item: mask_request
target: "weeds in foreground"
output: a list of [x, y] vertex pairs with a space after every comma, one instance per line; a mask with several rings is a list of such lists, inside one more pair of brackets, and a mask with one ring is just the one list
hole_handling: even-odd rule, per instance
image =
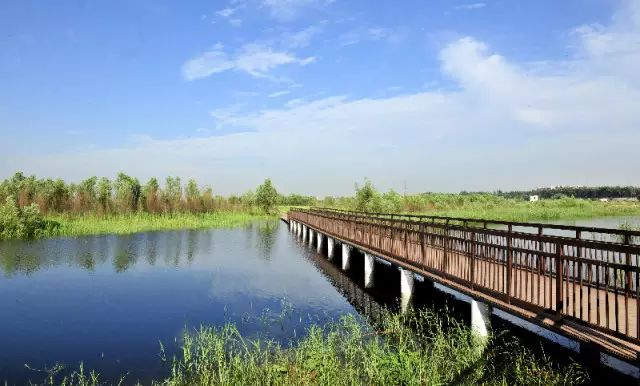
[[[483, 352], [475, 345], [469, 329], [452, 320], [444, 320], [433, 312], [423, 311], [411, 316], [388, 314], [376, 328], [365, 326], [352, 316], [346, 316], [325, 326], [313, 325], [302, 338], [285, 346], [268, 339], [246, 339], [233, 323], [220, 327], [204, 327], [185, 335], [182, 351], [172, 360], [171, 373], [166, 379], [154, 382], [155, 385], [177, 386], [186, 385], [426, 385], [456, 384], [471, 385], [479, 384], [492, 385], [564, 385], [579, 384], [588, 381], [586, 373], [576, 364], [560, 367], [555, 365], [546, 357], [537, 357], [514, 340], [492, 337]], [[86, 376], [82, 371], [62, 380], [61, 385], [97, 385], [101, 383], [95, 373]]]

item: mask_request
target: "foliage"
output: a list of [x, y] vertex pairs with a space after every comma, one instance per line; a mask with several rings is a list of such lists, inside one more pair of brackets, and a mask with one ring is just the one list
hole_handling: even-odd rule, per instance
[[13, 198], [7, 197], [4, 204], [0, 205], [0, 239], [7, 238], [31, 238], [43, 235], [48, 231], [54, 231], [57, 227], [56, 223], [45, 221], [40, 212], [36, 204], [32, 204], [21, 209]]
[[388, 314], [377, 329], [366, 326], [351, 316], [342, 317], [339, 321], [322, 326], [313, 324], [304, 336], [285, 347], [268, 339], [249, 340], [240, 333], [235, 325], [229, 324], [222, 327], [202, 327], [193, 333], [185, 334], [181, 356], [173, 358], [170, 377], [152, 384], [171, 386], [194, 385], [423, 385], [455, 384], [470, 385], [482, 384], [489, 385], [568, 385], [584, 383], [589, 380], [583, 369], [573, 363], [561, 368], [552, 364], [547, 357], [540, 358], [514, 341], [491, 338], [484, 353], [474, 343], [469, 329], [451, 320], [446, 320], [431, 312], [423, 311], [418, 314], [410, 316]]
[[273, 185], [270, 179], [265, 179], [262, 185], [257, 188], [255, 198], [256, 205], [262, 209], [265, 213], [270, 214], [275, 212], [276, 206], [278, 203], [279, 194]]

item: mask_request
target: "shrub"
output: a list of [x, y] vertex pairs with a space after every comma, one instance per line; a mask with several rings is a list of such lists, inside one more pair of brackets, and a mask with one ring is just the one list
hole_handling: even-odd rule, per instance
[[0, 205], [0, 239], [11, 238], [30, 238], [42, 236], [46, 234], [51, 233], [58, 227], [58, 223], [44, 220], [37, 205], [32, 204], [21, 209], [12, 197], [8, 197], [4, 204]]

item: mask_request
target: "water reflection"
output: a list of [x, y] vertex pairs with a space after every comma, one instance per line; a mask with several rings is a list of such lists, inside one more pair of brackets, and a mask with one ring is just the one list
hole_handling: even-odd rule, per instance
[[[308, 324], [356, 311], [305, 257], [313, 252], [298, 244], [278, 221], [252, 223], [241, 229], [201, 230], [145, 233], [121, 236], [109, 235], [41, 240], [0, 242], [0, 308], [3, 316], [0, 320], [0, 385], [6, 379], [9, 385], [43, 381], [40, 374], [24, 368], [26, 362], [35, 368], [52, 367], [57, 361], [74, 367], [82, 361], [86, 367], [99, 370], [106, 382], [117, 380], [122, 373], [131, 372], [128, 383], [164, 376], [168, 371], [158, 359], [159, 341], [164, 343], [169, 358], [177, 351], [181, 334], [202, 324], [219, 325], [229, 322], [240, 323], [243, 334], [253, 334], [267, 330], [274, 339], [286, 340], [302, 333]], [[293, 309], [286, 323], [277, 318], [263, 315], [281, 315], [284, 310]]]
[[[186, 230], [173, 232], [153, 232], [119, 236], [108, 235], [29, 241], [19, 241], [15, 240], [0, 242], [0, 268], [5, 277], [11, 277], [17, 275], [30, 275], [40, 270], [62, 265], [79, 268], [92, 272], [99, 266], [111, 261], [115, 272], [120, 273], [125, 272], [137, 264], [139, 258], [144, 257], [146, 265], [154, 266], [158, 263], [159, 250], [163, 259], [162, 263], [175, 267], [191, 265], [198, 254], [213, 252], [213, 239], [201, 230]], [[271, 259], [277, 236], [279, 224], [274, 220], [247, 225], [244, 229], [247, 247], [256, 248], [259, 252], [257, 256], [267, 260]]]

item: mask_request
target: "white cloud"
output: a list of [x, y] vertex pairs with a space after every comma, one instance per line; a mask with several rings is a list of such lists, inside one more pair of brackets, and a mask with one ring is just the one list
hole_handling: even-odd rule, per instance
[[472, 3], [462, 4], [455, 7], [455, 9], [462, 10], [471, 10], [480, 9], [486, 7], [486, 3], [478, 2], [474, 3]]
[[216, 11], [216, 15], [217, 15], [224, 18], [228, 18], [233, 15], [236, 11], [236, 9], [234, 8], [229, 7]]
[[289, 94], [291, 92], [288, 90], [281, 90], [283, 91], [279, 91], [269, 94], [268, 97], [273, 98]]
[[292, 49], [297, 48], [301, 48], [305, 47], [309, 45], [313, 36], [319, 34], [323, 29], [319, 26], [311, 26], [296, 32], [292, 33], [284, 33], [281, 39], [284, 45]]
[[[232, 134], [173, 140], [147, 139], [128, 147], [74, 153], [18, 158], [26, 172], [57, 176], [62, 170], [75, 174], [62, 176], [75, 179], [107, 171], [125, 170], [142, 178], [161, 173], [193, 176], [219, 187], [222, 193], [241, 192], [254, 186], [269, 175], [281, 190], [315, 194], [335, 194], [350, 193], [354, 180], [366, 176], [377, 182], [381, 188], [400, 188], [406, 179], [412, 191], [502, 189], [542, 186], [559, 181], [568, 184], [640, 184], [639, 165], [640, 121], [640, 74], [632, 70], [638, 64], [640, 26], [636, 2], [620, 12], [608, 26], [585, 26], [577, 28], [575, 54], [564, 60], [548, 60], [544, 67], [515, 62], [491, 50], [489, 45], [471, 37], [454, 40], [440, 51], [441, 71], [456, 86], [391, 97], [350, 99], [342, 95], [308, 101], [296, 99], [279, 108], [250, 112], [243, 105], [211, 112], [217, 126]], [[248, 58], [239, 62], [240, 53], [220, 59], [213, 55], [195, 68], [197, 75], [226, 67], [262, 75], [279, 65], [301, 61], [285, 55], [272, 60], [269, 49], [247, 49], [240, 52]], [[615, 45], [601, 44], [610, 40]]]
[[339, 36], [338, 40], [340, 44], [345, 46], [357, 44], [363, 41], [385, 41], [395, 43], [402, 41], [406, 36], [407, 32], [405, 28], [400, 27], [396, 28], [376, 27], [364, 28], [360, 27], [351, 30]]
[[263, 0], [263, 5], [268, 8], [272, 17], [278, 21], [287, 22], [295, 20], [305, 9], [321, 9], [334, 2], [336, 0]]
[[183, 77], [187, 80], [193, 80], [209, 76], [213, 74], [229, 70], [243, 71], [255, 77], [267, 77], [269, 72], [278, 67], [283, 65], [290, 64], [306, 65], [314, 61], [313, 57], [300, 58], [290, 53], [282, 51], [277, 51], [268, 46], [256, 43], [244, 45], [232, 55], [226, 53], [221, 45], [216, 45], [210, 50], [184, 63], [182, 70]]

